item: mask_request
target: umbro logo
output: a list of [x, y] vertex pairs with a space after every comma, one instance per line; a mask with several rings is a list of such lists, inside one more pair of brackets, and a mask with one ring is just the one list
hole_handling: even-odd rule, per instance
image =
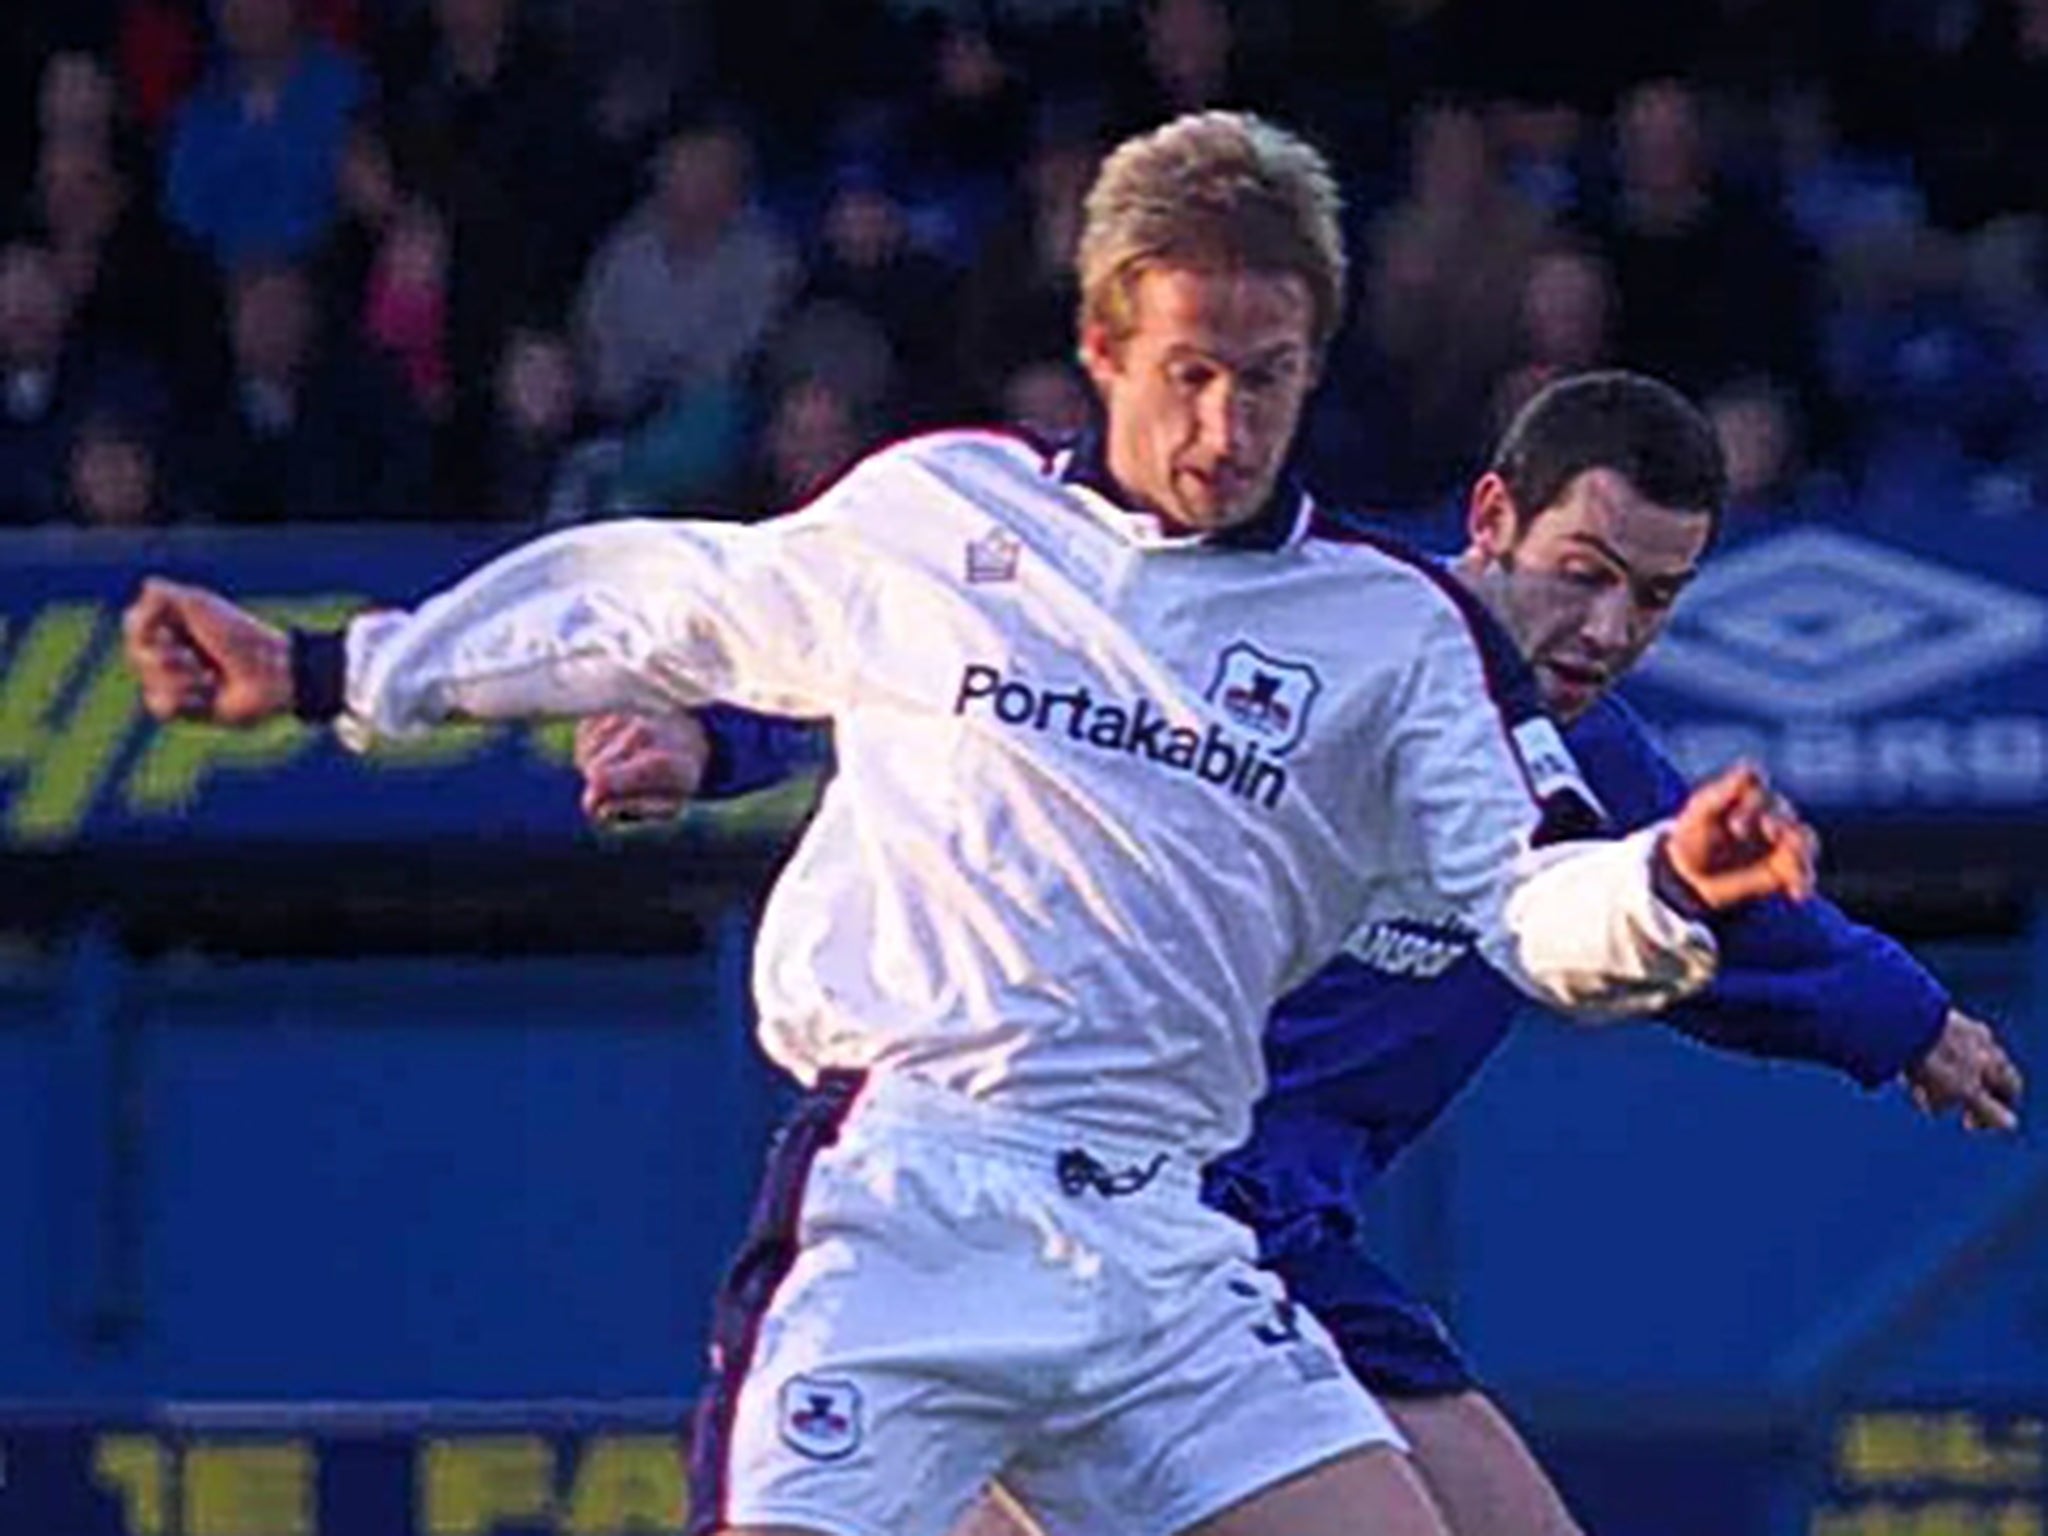
[[1791, 720], [1850, 715], [1877, 710], [2014, 662], [2048, 645], [2048, 605], [2039, 598], [1880, 544], [1830, 530], [1804, 529], [1748, 546], [1710, 563], [1683, 600], [1669, 630], [1638, 667], [1643, 679], [1750, 712]]

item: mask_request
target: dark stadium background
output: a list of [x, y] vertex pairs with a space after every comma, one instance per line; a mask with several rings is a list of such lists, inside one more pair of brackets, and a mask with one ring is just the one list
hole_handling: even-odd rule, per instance
[[[1728, 548], [1632, 695], [1689, 768], [1760, 756], [1827, 830], [1835, 892], [1909, 941], [2037, 1072], [2048, 1072], [2048, 865], [2048, 0], [1357, 0], [1353, 3], [779, 0], [9, 0], [0, 34], [0, 1536], [475, 1536], [672, 1529], [682, 1494], [674, 1428], [695, 1382], [707, 1290], [738, 1223], [776, 1091], [746, 1038], [747, 913], [804, 805], [804, 790], [697, 816], [678, 834], [601, 839], [578, 826], [560, 732], [467, 731], [365, 765], [295, 725], [232, 741], [146, 723], [114, 652], [118, 608], [143, 569], [223, 582], [307, 623], [412, 595], [536, 528], [640, 509], [756, 514], [796, 502], [867, 443], [923, 424], [999, 416], [1059, 429], [1082, 411], [1069, 345], [1073, 204], [1103, 143], [1184, 106], [1254, 105], [1308, 129], [1346, 177], [1355, 287], [1304, 454], [1329, 496], [1448, 548], [1460, 491], [1505, 413], [1549, 377], [1603, 363], [1658, 371], [1706, 401], [1736, 467]], [[2048, 1514], [2048, 1165], [2038, 1133], [1982, 1141], [1811, 1071], [1732, 1062], [1646, 1028], [1589, 1034], [1533, 1022], [1388, 1186], [1374, 1220], [1387, 1262], [1438, 1301], [1600, 1536], [2041, 1536]]]

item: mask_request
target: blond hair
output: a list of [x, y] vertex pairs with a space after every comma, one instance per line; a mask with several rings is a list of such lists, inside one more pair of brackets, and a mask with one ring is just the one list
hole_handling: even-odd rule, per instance
[[1341, 200], [1328, 163], [1319, 151], [1297, 136], [1253, 114], [1206, 110], [1177, 117], [1159, 128], [1124, 141], [1105, 159], [1087, 196], [1078, 254], [1082, 325], [1100, 324], [1114, 340], [1127, 336], [1134, 323], [1134, 285], [1142, 272], [1151, 266], [1293, 274], [1305, 280], [1314, 306], [1313, 340], [1318, 352], [1329, 343], [1342, 317], [1348, 265], [1339, 224]]

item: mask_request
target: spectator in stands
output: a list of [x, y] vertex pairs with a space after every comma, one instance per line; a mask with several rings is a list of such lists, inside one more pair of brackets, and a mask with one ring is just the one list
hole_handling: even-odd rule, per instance
[[1783, 187], [1783, 206], [1799, 237], [1824, 260], [1831, 260], [1846, 242], [1909, 232], [1926, 221], [1925, 198], [1906, 159], [1850, 144], [1841, 135], [1834, 102], [1826, 89], [1817, 86], [1784, 95], [1774, 106], [1773, 122], [1777, 143], [1776, 173]]
[[221, 413], [206, 454], [212, 516], [234, 522], [290, 522], [339, 518], [411, 519], [430, 513], [428, 447], [425, 429], [388, 370], [344, 337], [322, 336], [319, 313], [303, 270], [287, 265], [258, 265], [236, 274], [231, 286], [232, 398]]
[[795, 289], [800, 273], [795, 253], [752, 202], [751, 152], [744, 134], [731, 125], [710, 125], [680, 132], [660, 154], [656, 192], [607, 239], [590, 265], [579, 303], [577, 335], [591, 400], [604, 416], [619, 421], [704, 390], [736, 388]]
[[1023, 363], [1071, 352], [1073, 320], [1079, 300], [1075, 261], [1084, 198], [1101, 153], [1100, 140], [1084, 114], [1053, 108], [1036, 125], [1033, 149], [1019, 179], [1022, 195], [992, 229], [961, 284], [955, 340], [954, 371], [975, 410], [996, 409], [1005, 380]]
[[1954, 237], [1929, 229], [1898, 236], [1865, 239], [1843, 248], [1827, 320], [1826, 368], [1834, 395], [1850, 413], [1854, 424], [1849, 444], [1865, 504], [1874, 516], [1951, 494], [2001, 455], [2022, 400], [2012, 350], [1973, 299], [1967, 283], [1966, 247]]
[[55, 260], [47, 247], [19, 241], [0, 251], [0, 523], [36, 522], [56, 516], [61, 509], [65, 456], [75, 426], [95, 408], [119, 407], [154, 418], [163, 405], [153, 373], [138, 364], [107, 354], [95, 356], [71, 333], [71, 311]]
[[1583, 199], [1585, 143], [1588, 137], [1588, 114], [1565, 102], [1533, 100], [1511, 100], [1495, 103], [1488, 113], [1489, 129], [1502, 177], [1522, 200], [1550, 219], [1561, 221], [1575, 215]]
[[364, 113], [353, 123], [346, 138], [336, 176], [336, 214], [320, 252], [308, 265], [329, 324], [350, 332], [358, 326], [371, 273], [397, 219], [408, 204], [408, 189], [402, 184], [381, 120]]
[[1601, 255], [1592, 247], [1563, 240], [1548, 246], [1531, 262], [1520, 297], [1519, 314], [1520, 357], [1496, 391], [1493, 415], [1501, 429], [1537, 391], [1560, 377], [1610, 365], [1616, 303], [1612, 275]]
[[887, 333], [873, 317], [837, 299], [823, 298], [806, 302], [793, 309], [768, 342], [753, 385], [771, 403], [799, 383], [820, 382], [848, 402], [852, 416], [895, 426], [903, 420], [899, 403], [897, 353]]
[[1401, 449], [1390, 489], [1404, 500], [1426, 499], [1467, 476], [1476, 444], [1485, 443], [1493, 392], [1517, 353], [1521, 302], [1530, 267], [1547, 234], [1544, 218], [1505, 184], [1493, 160], [1482, 115], [1471, 107], [1443, 104], [1425, 110], [1413, 127], [1408, 196], [1381, 219], [1371, 241], [1360, 340], [1373, 352], [1369, 370], [1386, 379]]
[[571, 73], [586, 84], [588, 122], [606, 149], [647, 144], [673, 115], [678, 102], [702, 98], [714, 77], [713, 35], [723, 18], [714, 18], [712, 5], [697, 3], [648, 4], [645, 0], [564, 0], [555, 7]]
[[1225, 107], [1283, 111], [1277, 82], [1264, 78], [1228, 0], [1141, 0], [1136, 7], [1137, 34], [1127, 55], [1110, 62], [1106, 87], [1111, 103], [1111, 137], [1143, 130], [1182, 112]]
[[2048, 507], [2048, 298], [2042, 290], [2048, 275], [2048, 224], [2029, 218], [1999, 219], [1978, 232], [1967, 244], [1966, 281], [1975, 311], [1981, 315], [2011, 362], [2016, 390], [2014, 433], [2004, 455], [2010, 459], [2012, 477], [2034, 507]]
[[467, 453], [484, 433], [493, 408], [492, 380], [512, 316], [559, 313], [569, 305], [581, 264], [609, 207], [587, 111], [561, 62], [540, 30], [523, 24], [518, 0], [434, 0], [396, 49], [389, 73], [388, 138], [400, 185], [438, 209], [446, 224], [445, 342], [459, 450]]
[[298, 259], [314, 252], [334, 219], [337, 170], [353, 117], [365, 97], [367, 83], [355, 62], [325, 42], [306, 38], [298, 27], [297, 0], [220, 0], [218, 16], [224, 55], [177, 114], [167, 159], [166, 206], [174, 223], [228, 269], [256, 260]]
[[1140, 8], [1147, 78], [1153, 99], [1145, 104], [1144, 121], [1148, 124], [1188, 111], [1232, 105], [1237, 39], [1231, 12], [1223, 0], [1147, 0]]
[[752, 512], [789, 510], [806, 503], [872, 446], [873, 426], [856, 401], [825, 378], [809, 378], [792, 381], [773, 400], [757, 452], [750, 492], [743, 504]]
[[94, 136], [45, 137], [40, 154], [30, 223], [36, 238], [50, 249], [68, 301], [76, 338], [94, 355], [145, 358], [171, 383], [178, 406], [190, 413], [217, 388], [225, 366], [218, 341], [222, 319], [217, 285], [204, 260], [164, 229], [113, 158], [107, 140]]
[[64, 50], [51, 53], [41, 63], [35, 96], [36, 116], [34, 133], [25, 142], [28, 152], [25, 173], [18, 185], [25, 203], [32, 204], [37, 194], [38, 171], [44, 156], [58, 146], [73, 154], [92, 153], [111, 167], [125, 187], [150, 187], [152, 191], [133, 199], [154, 216], [153, 189], [157, 173], [157, 152], [137, 130], [123, 103], [117, 83], [100, 57], [88, 52]]
[[1813, 333], [1806, 254], [1774, 209], [1739, 195], [1717, 177], [1697, 95], [1684, 81], [1663, 78], [1640, 85], [1625, 96], [1617, 112], [1619, 182], [1609, 205], [1594, 218], [1595, 232], [1613, 264], [1620, 300], [1619, 356], [1627, 364], [1666, 377], [1699, 395], [1736, 376], [1763, 371], [1796, 387], [1805, 385]]
[[897, 419], [916, 421], [960, 417], [960, 388], [954, 377], [953, 305], [957, 276], [950, 266], [913, 246], [904, 209], [890, 187], [869, 166], [842, 167], [822, 219], [817, 248], [797, 307], [825, 302], [843, 305], [868, 319], [883, 335], [891, 355]]
[[428, 421], [445, 421], [453, 395], [448, 337], [449, 244], [445, 224], [433, 208], [421, 202], [410, 203], [395, 217], [370, 272], [363, 301], [362, 328], [365, 335], [396, 366], [416, 410]]
[[985, 188], [1006, 182], [1026, 155], [1031, 118], [1031, 87], [1011, 47], [978, 20], [956, 14], [931, 20], [925, 71], [911, 107], [912, 118], [903, 146], [913, 176], [979, 205]]
[[62, 391], [68, 313], [54, 261], [45, 248], [17, 243], [0, 252], [0, 523], [38, 522], [54, 515], [58, 498], [57, 481], [68, 423]]
[[589, 424], [579, 396], [573, 351], [566, 337], [553, 330], [522, 328], [511, 332], [495, 375], [495, 411], [489, 443], [489, 477], [486, 499], [475, 507], [475, 515], [508, 522], [575, 521], [604, 510], [601, 504], [571, 507], [563, 504], [567, 486], [563, 468], [577, 453], [578, 440]]
[[170, 521], [156, 437], [139, 418], [117, 412], [101, 412], [87, 418], [72, 439], [66, 460], [66, 520], [85, 526], [111, 528], [140, 528]]
[[1071, 439], [1085, 430], [1092, 420], [1093, 396], [1089, 386], [1069, 357], [1052, 357], [1022, 363], [1004, 380], [1001, 392], [1002, 419], [1051, 442]]
[[1721, 446], [1728, 477], [1728, 496], [1723, 519], [1730, 530], [1843, 506], [1843, 494], [1833, 479], [1808, 475], [1804, 464], [1801, 420], [1797, 403], [1790, 392], [1767, 378], [1755, 377], [1732, 382], [1711, 395], [1704, 406]]
[[1961, 47], [1932, 54], [1914, 82], [1915, 111], [1900, 115], [1911, 125], [1919, 179], [1927, 189], [1932, 221], [1939, 228], [1965, 234], [2000, 216], [2021, 213], [2048, 215], [2048, 30], [2048, 0], [1987, 0], [1968, 8], [1973, 24]]
[[115, 49], [125, 99], [136, 122], [152, 140], [164, 130], [202, 71], [201, 28], [195, 0], [122, 0], [116, 23]]
[[52, 54], [45, 64], [39, 82], [37, 120], [42, 144], [54, 141], [97, 144], [111, 156], [114, 152], [118, 114], [118, 94], [114, 81], [103, 64], [89, 53], [68, 51]]

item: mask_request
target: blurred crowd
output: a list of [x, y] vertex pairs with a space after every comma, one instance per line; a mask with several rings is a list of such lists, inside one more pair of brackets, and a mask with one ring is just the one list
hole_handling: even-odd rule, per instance
[[1945, 505], [2008, 513], [2048, 502], [2048, 0], [1585, 0], [1125, 0], [10, 0], [0, 56], [0, 525], [271, 524], [342, 519], [544, 522], [663, 507], [747, 517], [796, 504], [872, 441], [928, 424], [1001, 418], [1060, 433], [1086, 424], [1089, 398], [1071, 360], [1080, 200], [1105, 145], [1182, 108], [1252, 106], [1309, 132], [1343, 173], [1354, 256], [1352, 318], [1335, 345], [1302, 451], [1319, 485], [1362, 508], [1430, 507], [1455, 494], [1506, 415], [1547, 378], [1616, 363], [1662, 373], [1706, 401], [1730, 451], [1740, 516]]

